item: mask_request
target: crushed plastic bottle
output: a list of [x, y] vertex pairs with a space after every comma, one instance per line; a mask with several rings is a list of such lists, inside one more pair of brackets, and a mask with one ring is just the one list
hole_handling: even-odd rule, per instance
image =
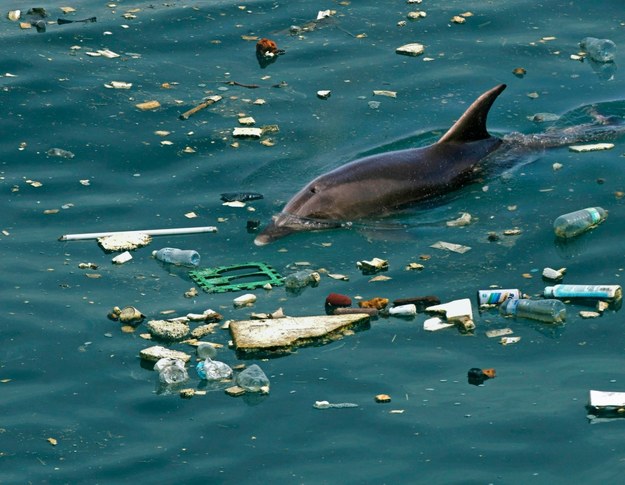
[[614, 42], [608, 39], [600, 39], [592, 37], [585, 37], [580, 43], [580, 48], [587, 53], [588, 57], [594, 61], [602, 63], [613, 62], [616, 51], [616, 46]]
[[562, 215], [555, 219], [554, 224], [554, 229], [556, 236], [563, 238], [572, 238], [594, 227], [605, 220], [608, 214], [602, 207], [590, 207], [584, 209]]
[[218, 361], [214, 361], [210, 358], [206, 358], [205, 360], [197, 364], [196, 369], [198, 376], [202, 379], [210, 381], [213, 381], [232, 378], [233, 370], [225, 363]]
[[566, 308], [562, 301], [555, 299], [534, 300], [524, 299], [511, 299], [500, 305], [500, 314], [507, 315], [541, 321], [547, 323], [564, 323], [566, 316]]
[[160, 358], [153, 367], [159, 374], [159, 381], [164, 384], [178, 384], [187, 381], [189, 377], [183, 361], [179, 359], [167, 358]]
[[307, 270], [301, 270], [286, 276], [284, 281], [286, 288], [294, 289], [297, 288], [302, 288], [311, 284], [316, 284], [320, 281], [320, 277], [319, 273], [311, 270], [305, 269]]
[[166, 247], [152, 253], [155, 258], [163, 262], [172, 264], [196, 267], [200, 264], [200, 256], [196, 250], [182, 250], [182, 249]]
[[262, 392], [269, 393], [269, 381], [266, 375], [258, 365], [254, 364], [245, 369], [237, 375], [236, 380], [237, 385], [249, 392]]

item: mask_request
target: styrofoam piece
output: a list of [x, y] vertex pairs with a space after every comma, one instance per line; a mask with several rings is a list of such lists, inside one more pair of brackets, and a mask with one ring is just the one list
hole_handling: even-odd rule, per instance
[[425, 308], [427, 312], [443, 313], [446, 317], [447, 321], [462, 321], [467, 319], [473, 320], [471, 300], [467, 298], [436, 305]]
[[599, 408], [610, 407], [616, 407], [618, 408], [625, 407], [625, 392], [612, 392], [606, 391], [590, 390], [589, 397], [589, 404], [593, 407]]
[[424, 330], [429, 331], [436, 331], [454, 326], [454, 324], [445, 322], [438, 317], [433, 317], [426, 320], [425, 321], [423, 326]]

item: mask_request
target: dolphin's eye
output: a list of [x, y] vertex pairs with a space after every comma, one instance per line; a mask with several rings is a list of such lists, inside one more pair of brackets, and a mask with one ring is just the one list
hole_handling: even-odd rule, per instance
[[317, 192], [317, 187], [315, 186], [311, 186], [313, 187], [309, 187], [311, 188], [309, 189], [311, 193], [316, 194]]

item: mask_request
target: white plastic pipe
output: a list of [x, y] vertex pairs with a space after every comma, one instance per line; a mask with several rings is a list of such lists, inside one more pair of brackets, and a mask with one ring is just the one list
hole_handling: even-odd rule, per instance
[[73, 234], [64, 235], [59, 238], [59, 241], [81, 240], [94, 239], [111, 235], [126, 234], [138, 234], [136, 233], [146, 234], [152, 236], [189, 234], [211, 232], [217, 232], [217, 227], [213, 226], [205, 226], [201, 227], [180, 228], [160, 229], [138, 230], [128, 231], [106, 232], [93, 233]]

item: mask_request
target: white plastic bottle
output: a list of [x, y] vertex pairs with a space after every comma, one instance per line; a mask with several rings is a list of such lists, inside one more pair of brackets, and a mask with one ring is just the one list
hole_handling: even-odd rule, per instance
[[605, 220], [608, 214], [602, 207], [591, 207], [562, 215], [555, 219], [554, 224], [554, 229], [556, 236], [563, 238], [572, 238], [594, 227]]
[[620, 285], [585, 285], [563, 284], [557, 284], [559, 285], [545, 287], [544, 292], [545, 298], [599, 298], [611, 300], [617, 300], [622, 298], [622, 290]]

